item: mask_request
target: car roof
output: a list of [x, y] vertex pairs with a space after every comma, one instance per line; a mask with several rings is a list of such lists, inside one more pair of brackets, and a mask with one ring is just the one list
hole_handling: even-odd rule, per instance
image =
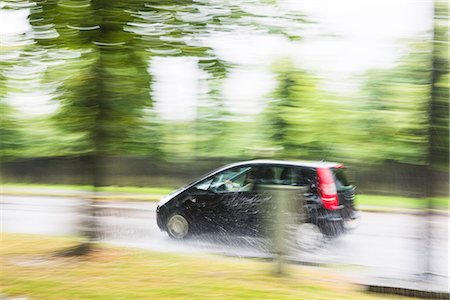
[[335, 162], [313, 161], [299, 161], [277, 160], [260, 159], [256, 160], [243, 161], [229, 164], [216, 169], [211, 171], [207, 173], [190, 183], [178, 189], [177, 194], [178, 194], [184, 191], [205, 179], [227, 169], [234, 167], [250, 165], [273, 165], [296, 166], [302, 167], [321, 168], [325, 168], [340, 167], [343, 165]]
[[315, 161], [302, 161], [280, 160], [258, 159], [260, 160], [254, 160], [244, 161], [233, 163], [223, 167], [222, 169], [232, 167], [243, 165], [251, 165], [249, 164], [256, 165], [254, 164], [263, 165], [284, 165], [304, 167], [321, 168], [326, 168], [339, 167], [343, 165], [335, 162]]

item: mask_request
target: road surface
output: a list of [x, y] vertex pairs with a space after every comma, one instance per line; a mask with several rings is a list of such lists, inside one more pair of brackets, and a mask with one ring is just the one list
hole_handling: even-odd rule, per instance
[[[352, 232], [332, 241], [328, 241], [319, 250], [293, 253], [290, 257], [294, 261], [311, 263], [353, 266], [361, 273], [367, 272], [384, 276], [392, 274], [416, 274], [424, 272], [426, 254], [424, 241], [425, 217], [417, 214], [377, 213], [363, 212], [360, 225]], [[268, 244], [266, 240], [244, 237], [216, 236], [200, 236], [183, 243], [173, 241], [158, 229], [155, 218], [156, 202], [119, 202], [99, 202], [96, 211], [102, 240], [115, 244], [161, 251], [204, 253], [218, 253], [226, 255], [245, 257], [265, 257], [270, 256]], [[86, 201], [71, 197], [3, 196], [1, 198], [1, 232], [8, 232], [59, 235], [75, 235], [80, 231], [85, 215], [83, 211]], [[448, 288], [449, 264], [449, 218], [447, 213], [433, 216], [432, 224], [433, 228], [431, 272], [437, 275]]]

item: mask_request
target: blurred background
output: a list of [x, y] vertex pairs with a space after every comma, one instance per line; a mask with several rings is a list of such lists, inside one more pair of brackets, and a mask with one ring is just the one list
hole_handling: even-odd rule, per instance
[[[448, 210], [449, 174], [449, 65], [448, 40], [449, 10], [447, 1], [381, 0], [300, 1], [290, 0], [164, 0], [93, 0], [40, 0], [36, 1], [0, 1], [1, 60], [0, 65], [0, 152], [1, 182], [4, 189], [19, 184], [46, 184], [50, 189], [59, 184], [94, 187], [115, 186], [160, 188], [165, 192], [185, 184], [210, 170], [231, 162], [259, 158], [338, 161], [344, 163], [360, 194], [367, 195], [365, 204], [375, 205], [380, 194], [405, 203], [414, 198], [414, 208]], [[440, 234], [448, 251], [448, 228]], [[407, 245], [422, 254], [424, 247]], [[406, 221], [408, 228], [423, 221]], [[448, 219], [447, 215], [439, 223], [444, 226]], [[391, 198], [382, 198], [389, 207]]]
[[233, 161], [255, 158], [272, 158], [339, 161], [350, 165], [359, 187], [363, 192], [423, 196], [428, 192], [430, 165], [433, 173], [433, 192], [448, 194], [448, 7], [444, 1], [342, 1], [168, 1], [2, 1], [1, 36], [1, 161], [3, 182], [51, 183], [176, 187], [214, 167]]

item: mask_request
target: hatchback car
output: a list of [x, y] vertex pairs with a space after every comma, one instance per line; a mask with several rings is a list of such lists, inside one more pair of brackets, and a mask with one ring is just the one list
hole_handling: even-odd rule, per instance
[[268, 216], [267, 212], [274, 208], [258, 187], [267, 185], [294, 186], [301, 187], [304, 192], [301, 208], [305, 223], [316, 228], [321, 234], [331, 237], [337, 236], [345, 231], [345, 223], [358, 219], [359, 215], [354, 206], [355, 192], [355, 187], [349, 184], [345, 176], [344, 166], [338, 163], [322, 162], [305, 162], [266, 160], [254, 160], [231, 164], [212, 171], [187, 185], [162, 198], [157, 208], [157, 224], [161, 230], [167, 232], [170, 237], [177, 239], [184, 239], [192, 234], [205, 233], [227, 233], [256, 236], [264, 234], [264, 224], [262, 220]]

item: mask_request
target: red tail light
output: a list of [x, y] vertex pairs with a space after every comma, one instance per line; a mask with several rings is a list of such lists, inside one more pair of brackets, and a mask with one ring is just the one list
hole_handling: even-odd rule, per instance
[[338, 205], [338, 197], [336, 187], [331, 170], [328, 168], [317, 168], [318, 182], [318, 189], [320, 197], [324, 207], [329, 210], [333, 210], [337, 209]]

